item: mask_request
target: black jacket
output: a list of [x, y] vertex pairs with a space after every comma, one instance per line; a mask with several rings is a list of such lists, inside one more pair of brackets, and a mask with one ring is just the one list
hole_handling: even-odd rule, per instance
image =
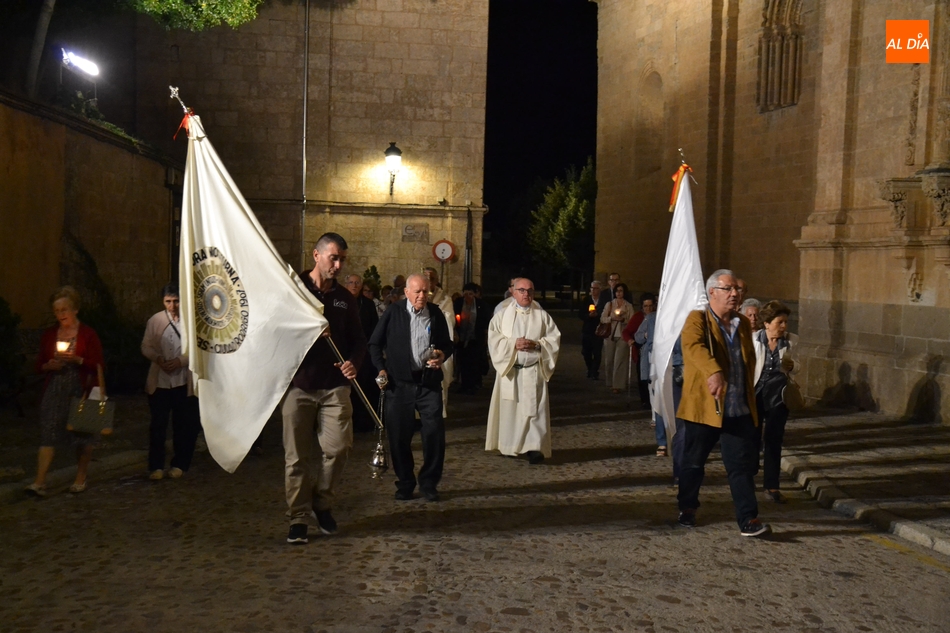
[[[487, 334], [490, 322], [493, 315], [491, 311], [487, 308], [481, 300], [476, 298], [475, 301], [476, 313], [474, 333], [476, 343], [483, 343], [487, 342]], [[461, 318], [464, 307], [464, 297], [459, 297], [453, 301], [453, 308], [456, 315]], [[461, 325], [461, 321], [457, 319], [456, 332], [457, 334]]]
[[374, 331], [379, 319], [375, 303], [372, 299], [359, 295], [357, 300], [361, 325], [367, 340], [369, 339]]
[[[590, 295], [587, 295], [586, 300], [581, 302], [578, 315], [582, 322], [582, 335], [589, 336], [593, 336], [598, 325], [599, 325], [603, 307], [599, 300], [595, 303]], [[589, 310], [591, 305], [595, 306], [593, 313]], [[601, 306], [598, 312], [597, 305]], [[603, 291], [600, 296], [603, 296]], [[591, 316], [592, 313], [596, 316]]]
[[[386, 369], [390, 380], [407, 383], [415, 381], [412, 374], [410, 328], [410, 318], [406, 308], [407, 300], [400, 300], [389, 306], [380, 319], [369, 341], [369, 349], [370, 357], [377, 370]], [[452, 355], [454, 348], [443, 313], [436, 304], [427, 303], [430, 320], [430, 344], [444, 353], [446, 359]], [[425, 379], [424, 386], [434, 390], [441, 390], [443, 375], [442, 370], [424, 371]]]

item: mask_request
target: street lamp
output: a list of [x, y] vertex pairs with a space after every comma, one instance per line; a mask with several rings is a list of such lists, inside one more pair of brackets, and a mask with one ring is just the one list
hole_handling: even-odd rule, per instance
[[396, 175], [400, 169], [402, 152], [396, 145], [395, 142], [390, 142], [389, 147], [384, 152], [387, 169], [390, 174], [390, 195], [392, 199], [393, 193], [394, 183]]
[[97, 87], [96, 78], [99, 74], [98, 66], [92, 61], [79, 56], [72, 52], [61, 48], [63, 55], [62, 63], [60, 67], [60, 84], [62, 84], [62, 68], [66, 69], [83, 79], [90, 81], [93, 86], [93, 98], [87, 102], [97, 106]]
[[94, 62], [76, 55], [72, 52], [68, 52], [64, 49], [61, 49], [63, 53], [63, 64], [66, 68], [71, 69], [75, 68], [90, 76], [94, 77], [99, 75], [99, 71], [98, 67]]

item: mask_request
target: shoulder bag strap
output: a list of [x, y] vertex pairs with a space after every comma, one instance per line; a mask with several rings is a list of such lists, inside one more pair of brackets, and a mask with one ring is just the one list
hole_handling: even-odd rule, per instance
[[181, 340], [181, 335], [177, 328], [175, 327], [173, 322], [167, 310], [166, 309], [165, 313], [168, 320], [169, 324], [172, 328], [177, 336], [178, 336], [179, 340]]

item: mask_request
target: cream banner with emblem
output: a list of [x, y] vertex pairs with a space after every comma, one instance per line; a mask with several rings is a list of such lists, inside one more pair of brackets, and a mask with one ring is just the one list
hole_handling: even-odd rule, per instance
[[210, 453], [225, 470], [232, 472], [238, 467], [279, 402], [308, 350], [327, 326], [320, 304], [274, 247], [216, 154], [197, 116], [187, 116], [188, 148], [182, 208], [180, 265], [181, 314], [187, 324], [182, 352], [188, 356], [200, 405], [201, 421]]

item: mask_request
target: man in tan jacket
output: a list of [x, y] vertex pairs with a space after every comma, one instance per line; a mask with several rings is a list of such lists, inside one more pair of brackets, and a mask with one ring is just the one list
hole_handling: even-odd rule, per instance
[[721, 269], [714, 272], [705, 283], [709, 304], [707, 309], [694, 311], [687, 317], [681, 336], [684, 365], [683, 395], [676, 414], [685, 421], [685, 449], [678, 496], [679, 524], [694, 528], [706, 459], [717, 442], [721, 443], [722, 460], [726, 469], [741, 536], [767, 535], [772, 529], [759, 521], [754, 479], [758, 470], [757, 417], [754, 387], [755, 356], [750, 321], [737, 312], [739, 292], [736, 278], [731, 270]]

